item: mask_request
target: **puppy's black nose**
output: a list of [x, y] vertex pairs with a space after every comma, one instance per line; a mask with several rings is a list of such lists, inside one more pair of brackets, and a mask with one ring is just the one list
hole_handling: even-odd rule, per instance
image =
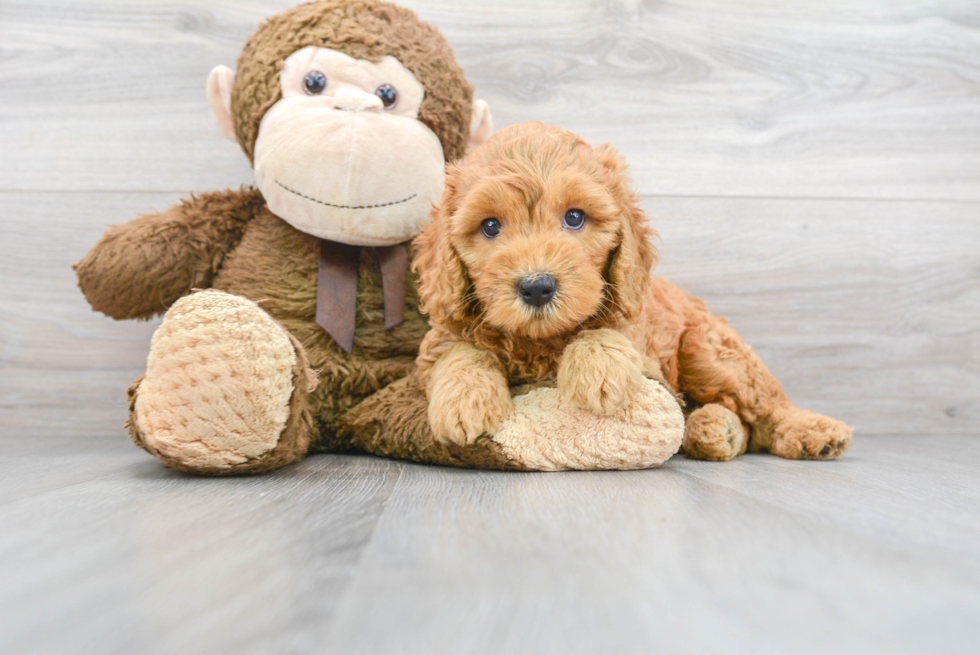
[[542, 307], [553, 300], [557, 287], [557, 283], [554, 277], [549, 274], [538, 274], [540, 275], [526, 276], [520, 280], [518, 286], [518, 291], [521, 298], [525, 303], [534, 307]]

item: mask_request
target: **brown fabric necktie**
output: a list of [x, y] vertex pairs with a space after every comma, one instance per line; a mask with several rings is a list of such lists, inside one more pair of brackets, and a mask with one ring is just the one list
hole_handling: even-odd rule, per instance
[[[360, 247], [319, 239], [320, 250], [317, 291], [316, 321], [336, 342], [346, 353], [351, 353], [353, 348], [356, 317], [358, 274], [360, 255]], [[405, 243], [392, 246], [376, 248], [381, 269], [385, 322], [385, 328], [390, 329], [404, 320], [408, 261]]]

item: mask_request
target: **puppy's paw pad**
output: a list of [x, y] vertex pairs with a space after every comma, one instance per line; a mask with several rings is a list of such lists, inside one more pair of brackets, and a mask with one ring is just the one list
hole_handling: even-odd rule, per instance
[[748, 440], [748, 433], [737, 415], [721, 405], [709, 404], [697, 409], [687, 418], [682, 448], [690, 458], [714, 461], [728, 461], [745, 451]]
[[839, 458], [852, 444], [852, 429], [841, 421], [802, 409], [793, 408], [778, 418], [775, 428], [773, 442], [770, 448], [770, 453], [789, 459], [830, 460]]

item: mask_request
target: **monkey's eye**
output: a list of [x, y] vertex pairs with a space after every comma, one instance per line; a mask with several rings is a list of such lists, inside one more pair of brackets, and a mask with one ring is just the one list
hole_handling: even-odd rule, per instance
[[391, 85], [386, 83], [381, 85], [376, 89], [375, 94], [381, 99], [385, 109], [391, 109], [396, 103], [398, 98], [396, 89]]
[[312, 71], [307, 73], [304, 79], [304, 88], [307, 94], [312, 95], [317, 95], [322, 93], [327, 87], [327, 78], [321, 71]]
[[500, 222], [495, 218], [488, 218], [481, 222], [481, 231], [484, 236], [489, 239], [492, 239], [499, 235], [501, 226]]
[[562, 226], [574, 230], [579, 230], [585, 225], [586, 219], [585, 213], [579, 209], [568, 209], [565, 214], [562, 221]]

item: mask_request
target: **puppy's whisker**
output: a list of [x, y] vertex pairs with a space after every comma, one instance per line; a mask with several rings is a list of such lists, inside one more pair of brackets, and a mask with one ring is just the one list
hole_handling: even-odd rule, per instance
[[590, 319], [589, 323], [593, 325], [597, 324], [601, 325], [608, 324], [613, 317], [615, 311], [621, 311], [621, 309], [612, 298], [608, 294], [604, 294], [602, 301]]
[[613, 310], [614, 310], [620, 313], [624, 313], [624, 308], [619, 303], [615, 295], [610, 290], [609, 292], [608, 285], [604, 292], [605, 302], [602, 304], [604, 309], [611, 314]]
[[472, 322], [468, 328], [468, 331], [472, 334], [476, 334], [481, 332], [484, 328], [484, 326], [488, 325], [488, 320], [486, 312], [480, 312], [476, 320]]

